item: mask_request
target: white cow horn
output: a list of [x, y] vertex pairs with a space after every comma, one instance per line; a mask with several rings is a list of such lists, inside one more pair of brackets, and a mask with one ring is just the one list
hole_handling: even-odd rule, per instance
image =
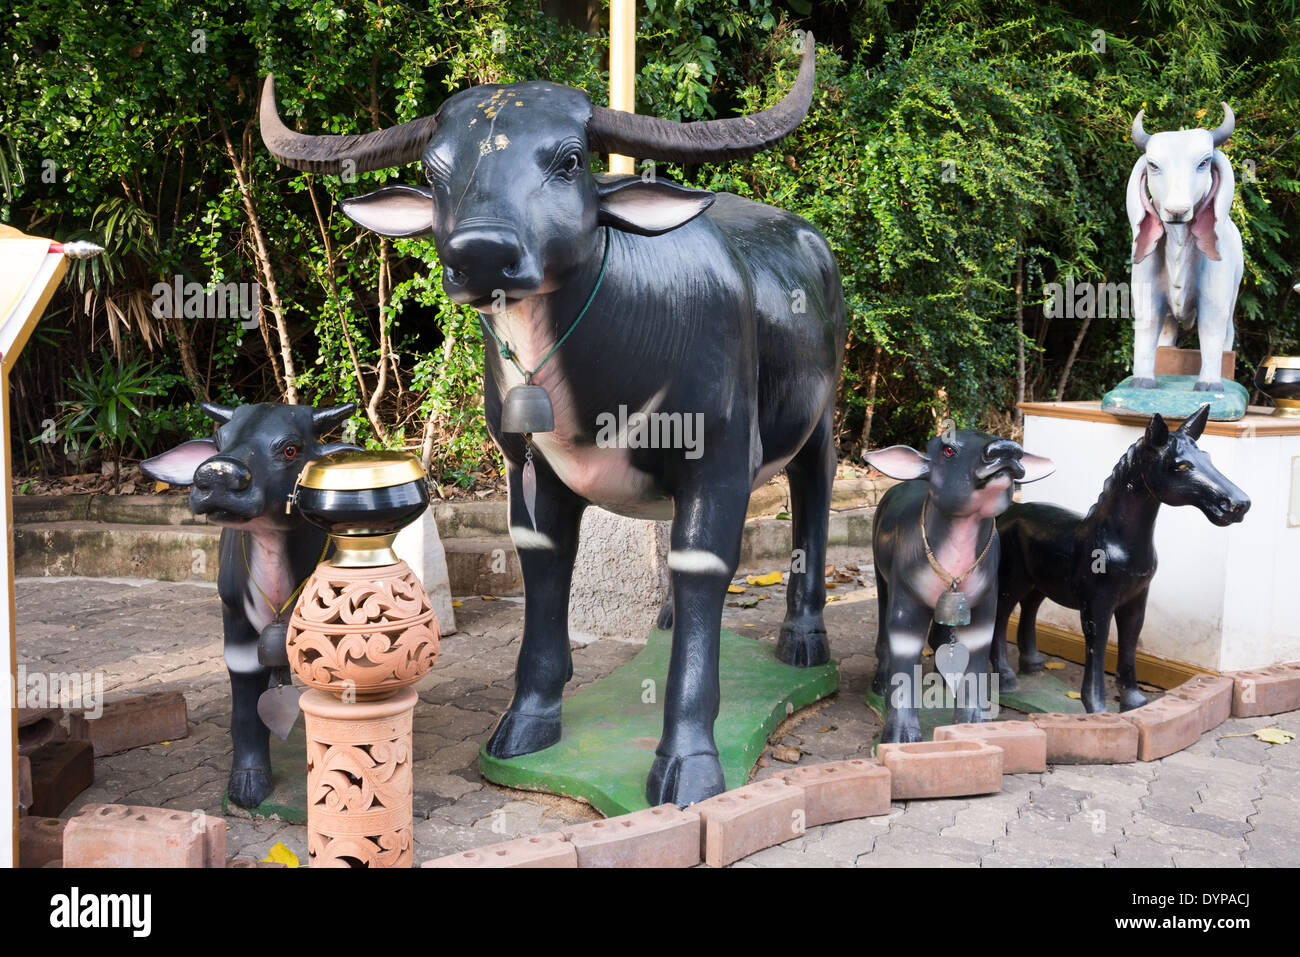
[[1225, 102], [1221, 102], [1224, 112], [1224, 120], [1216, 129], [1212, 131], [1212, 141], [1214, 146], [1217, 147], [1226, 142], [1233, 132], [1235, 128], [1235, 115], [1231, 107]]
[[1140, 151], [1145, 151], [1151, 135], [1144, 130], [1143, 121], [1145, 110], [1141, 109], [1135, 117], [1132, 126], [1131, 136], [1134, 143]]

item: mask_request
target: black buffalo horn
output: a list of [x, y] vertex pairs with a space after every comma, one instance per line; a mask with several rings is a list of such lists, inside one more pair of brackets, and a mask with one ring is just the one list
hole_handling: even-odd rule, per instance
[[[346, 172], [358, 173], [402, 165], [417, 160], [435, 131], [436, 121], [433, 116], [426, 116], [386, 129], [363, 134], [319, 135], [301, 134], [287, 128], [281, 120], [276, 107], [273, 74], [268, 74], [263, 87], [260, 109], [260, 128], [263, 141], [269, 151], [280, 163], [301, 171], [334, 174]], [[354, 165], [345, 167], [348, 160]]]
[[813, 35], [809, 32], [804, 34], [801, 65], [794, 85], [777, 105], [757, 113], [733, 118], [684, 123], [594, 106], [587, 126], [592, 149], [640, 158], [649, 158], [670, 162], [693, 163], [730, 160], [754, 154], [772, 146], [790, 134], [802, 120], [810, 105], [815, 79], [815, 57]]

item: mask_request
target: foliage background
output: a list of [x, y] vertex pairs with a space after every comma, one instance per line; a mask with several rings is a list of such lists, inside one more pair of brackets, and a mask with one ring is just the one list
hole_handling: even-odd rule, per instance
[[[7, 0], [0, 17], [0, 220], [45, 236], [96, 239], [110, 254], [75, 268], [17, 369], [14, 416], [30, 470], [56, 474], [86, 467], [64, 444], [30, 441], [85, 410], [85, 383], [130, 379], [145, 370], [153, 387], [131, 393], [139, 441], [119, 444], [122, 456], [143, 455], [208, 428], [195, 401], [360, 401], [356, 434], [370, 443], [421, 450], [440, 481], [470, 486], [497, 467], [481, 418], [481, 337], [475, 317], [442, 295], [432, 244], [362, 234], [334, 211], [333, 200], [397, 178], [420, 182], [418, 167], [362, 175], [355, 183], [278, 168], [262, 146], [253, 120], [261, 76], [276, 71], [282, 114], [311, 132], [361, 132], [433, 112], [446, 96], [475, 83], [551, 78], [607, 99], [607, 5], [511, 0], [120, 0]], [[839, 256], [852, 318], [837, 420], [841, 456], [854, 458], [866, 444], [921, 443], [941, 416], [1014, 435], [1015, 398], [1094, 398], [1128, 372], [1132, 330], [1126, 319], [1046, 319], [1043, 286], [1071, 274], [1079, 281], [1126, 281], [1129, 229], [1121, 200], [1135, 152], [1126, 135], [1134, 112], [1146, 104], [1148, 130], [1217, 125], [1226, 99], [1239, 116], [1228, 150], [1238, 177], [1233, 216], [1246, 239], [1246, 277], [1238, 308], [1238, 378], [1247, 385], [1261, 357], [1300, 349], [1297, 237], [1300, 233], [1300, 1], [1144, 0], [1136, 14], [1132, 3], [935, 0], [931, 2], [644, 1], [639, 3], [637, 111], [688, 121], [761, 108], [783, 95], [797, 67], [791, 31], [811, 28], [818, 39], [818, 88], [808, 120], [781, 147], [746, 162], [667, 170], [685, 183], [736, 192], [800, 212], [825, 233]], [[150, 312], [152, 285], [180, 274], [187, 282], [262, 282], [260, 325], [244, 330], [236, 319], [159, 319]]]

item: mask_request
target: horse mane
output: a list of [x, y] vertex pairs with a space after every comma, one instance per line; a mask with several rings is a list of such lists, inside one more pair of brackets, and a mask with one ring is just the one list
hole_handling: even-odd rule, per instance
[[1084, 521], [1089, 521], [1110, 498], [1118, 487], [1129, 477], [1134, 470], [1139, 453], [1148, 447], [1147, 435], [1145, 430], [1139, 437], [1123, 454], [1104, 483], [1100, 494], [1097, 500], [1086, 513]]

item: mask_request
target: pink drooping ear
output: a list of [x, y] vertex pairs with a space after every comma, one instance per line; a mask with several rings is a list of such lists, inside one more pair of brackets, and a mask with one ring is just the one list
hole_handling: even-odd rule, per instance
[[1126, 198], [1126, 206], [1133, 234], [1131, 261], [1135, 264], [1142, 262], [1153, 252], [1156, 244], [1164, 235], [1164, 226], [1147, 195], [1147, 165], [1145, 155], [1139, 157], [1132, 170], [1128, 184]]
[[1020, 462], [1024, 470], [1025, 475], [1017, 480], [1018, 484], [1023, 484], [1037, 481], [1053, 474], [1056, 469], [1055, 463], [1051, 459], [1025, 452], [1021, 457]]
[[1230, 163], [1221, 151], [1215, 150], [1211, 173], [1211, 188], [1194, 213], [1190, 228], [1200, 250], [1211, 260], [1221, 260], [1217, 240], [1217, 224], [1227, 218], [1231, 205], [1234, 188], [1234, 179]]
[[930, 461], [927, 456], [909, 447], [902, 445], [897, 445], [883, 449], [866, 453], [865, 460], [869, 465], [888, 476], [900, 480], [908, 480], [924, 478], [930, 474]]
[[218, 450], [214, 441], [210, 439], [197, 439], [188, 441], [158, 456], [143, 461], [140, 466], [143, 473], [157, 481], [161, 481], [180, 486], [192, 485], [195, 471], [206, 460], [217, 454]]

